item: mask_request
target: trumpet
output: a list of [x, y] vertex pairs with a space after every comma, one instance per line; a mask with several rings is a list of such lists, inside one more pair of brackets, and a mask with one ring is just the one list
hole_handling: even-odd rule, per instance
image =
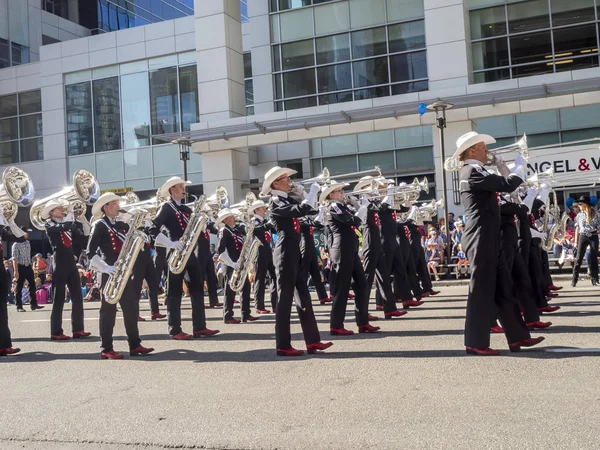
[[[527, 160], [529, 157], [529, 150], [527, 142], [527, 137], [524, 133], [520, 140], [513, 144], [497, 148], [492, 150], [488, 150], [488, 157], [487, 164], [492, 166], [495, 162], [495, 156], [501, 154], [517, 151]], [[465, 163], [452, 155], [444, 161], [444, 169], [447, 171], [456, 171], [461, 170]]]
[[[416, 177], [411, 184], [403, 186], [397, 186], [393, 188], [393, 192], [394, 200], [402, 203], [416, 201], [420, 195], [421, 190], [429, 194], [429, 187], [427, 178], [425, 176], [421, 182]], [[377, 199], [384, 198], [388, 195], [386, 191], [390, 188], [379, 188], [375, 189], [367, 189], [354, 192], [345, 193], [344, 196], [362, 195], [363, 194], [378, 193], [378, 195], [371, 196], [370, 199]]]

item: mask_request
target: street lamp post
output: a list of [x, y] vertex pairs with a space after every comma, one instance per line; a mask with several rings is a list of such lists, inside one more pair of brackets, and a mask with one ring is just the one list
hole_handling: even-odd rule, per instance
[[446, 127], [446, 110], [451, 108], [455, 105], [442, 101], [438, 101], [426, 106], [427, 110], [436, 112], [436, 125], [439, 130], [441, 154], [441, 175], [443, 195], [444, 220], [446, 228], [446, 264], [449, 264], [451, 256], [451, 245], [450, 232], [448, 218], [448, 202], [446, 176], [444, 168], [444, 162], [446, 158], [445, 151], [444, 130]]
[[[183, 161], [184, 179], [187, 182], [187, 162], [190, 158], [190, 150], [192, 145], [195, 141], [185, 137], [181, 137], [172, 141], [173, 144], [177, 144], [179, 146], [179, 150], [180, 160]], [[186, 193], [186, 202], [187, 200], [187, 191]]]

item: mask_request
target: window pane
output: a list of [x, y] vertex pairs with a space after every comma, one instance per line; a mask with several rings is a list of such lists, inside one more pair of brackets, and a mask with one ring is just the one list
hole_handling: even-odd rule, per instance
[[434, 169], [433, 151], [432, 147], [424, 147], [420, 148], [415, 148], [396, 151], [396, 162], [398, 171], [417, 170], [422, 171]]
[[322, 156], [321, 145], [321, 139], [314, 139], [310, 140], [310, 156], [313, 157], [318, 156]]
[[319, 105], [325, 105], [337, 103], [347, 102], [353, 100], [353, 95], [351, 91], [346, 91], [348, 92], [343, 92], [331, 94], [323, 95], [319, 96]]
[[0, 117], [8, 117], [17, 115], [17, 95], [15, 94], [13, 95], [4, 96], [0, 97]]
[[8, 38], [8, 0], [0, 0], [0, 38], [7, 40]]
[[13, 66], [30, 63], [30, 51], [29, 47], [14, 43], [11, 44], [12, 58], [12, 64]]
[[181, 67], [179, 69], [179, 75], [180, 79], [179, 83], [182, 120], [182, 131], [190, 131], [191, 124], [199, 122], [198, 111], [198, 94], [197, 71], [196, 65]]
[[314, 8], [315, 24], [315, 35], [334, 33], [340, 31], [348, 30], [350, 27], [349, 21], [348, 2], [337, 2], [330, 4], [321, 6]]
[[593, 51], [593, 53], [597, 53], [597, 47], [596, 24], [581, 26], [563, 29], [558, 29], [554, 31], [554, 49], [556, 58], [571, 56], [573, 53], [577, 55], [581, 53], [581, 51]]
[[244, 78], [251, 78], [252, 76], [252, 64], [251, 53], [247, 52], [243, 54], [244, 70]]
[[552, 55], [551, 39], [550, 32], [544, 32], [540, 33], [521, 36], [514, 36], [510, 38], [512, 64], [519, 64], [537, 61], [543, 61], [548, 56]]
[[548, 0], [530, 0], [530, 1], [507, 5], [508, 13], [509, 29], [510, 33], [517, 33], [536, 30], [549, 27], [549, 21]]
[[250, 79], [249, 80], [245, 80], [245, 105], [250, 105], [254, 104], [253, 95], [253, 81], [254, 80]]
[[392, 82], [399, 81], [405, 81], [413, 79], [427, 78], [427, 69], [426, 52], [419, 52], [390, 56], [390, 67]]
[[474, 125], [474, 131], [475, 131], [481, 134], [488, 134], [497, 137], [509, 136], [513, 137], [517, 135], [516, 124], [514, 115], [506, 115], [508, 116], [503, 116], [487, 118], [473, 119], [472, 121]]
[[317, 106], [317, 97], [305, 97], [307, 98], [302, 98], [291, 100], [285, 101], [285, 109], [288, 110]]
[[271, 17], [270, 15], [271, 27], [271, 38], [273, 43], [276, 43], [281, 42], [280, 32], [280, 28], [279, 15], [272, 15]]
[[356, 156], [351, 155], [349, 156], [340, 156], [333, 158], [324, 158], [322, 161], [323, 167], [327, 167], [331, 175], [334, 177], [337, 175], [342, 175], [348, 173], [357, 171], [357, 165]]
[[276, 99], [280, 99], [283, 97], [282, 94], [282, 75], [275, 75], [274, 79], [276, 80], [274, 81], [275, 87], [275, 93]]
[[401, 128], [394, 130], [395, 136], [395, 144], [396, 148], [413, 147], [428, 145], [432, 145], [432, 134], [431, 127], [424, 127], [419, 126], [413, 127]]
[[40, 112], [42, 110], [41, 105], [41, 91], [39, 90], [29, 92], [21, 93], [18, 95], [19, 101], [19, 114], [27, 114], [36, 112]]
[[18, 120], [15, 116], [15, 118], [0, 120], [0, 141], [5, 141], [18, 139]]
[[29, 46], [29, 31], [28, 8], [28, 2], [24, 1], [19, 1], [15, 2], [11, 0], [10, 3], [11, 8], [8, 8], [9, 36], [12, 42], [26, 46]]
[[374, 25], [385, 24], [385, 0], [371, 0], [367, 1], [361, 0], [350, 0], [350, 22], [352, 28], [359, 28]]
[[366, 170], [373, 169], [376, 165], [383, 171], [395, 169], [394, 155], [394, 151], [389, 151], [387, 152], [383, 152], [367, 154], [363, 154], [359, 155], [359, 170]]
[[42, 136], [42, 113], [30, 115], [20, 117], [20, 138], [28, 138], [38, 136]]
[[508, 43], [506, 38], [501, 38], [472, 43], [473, 69], [476, 70], [510, 65], [509, 64]]
[[559, 110], [561, 129], [569, 129], [587, 127], [591, 127], [600, 125], [600, 105], [590, 105], [584, 106], [563, 109]]
[[[152, 133], [155, 135], [175, 132], [179, 132], [179, 104], [177, 88], [177, 69], [173, 67], [153, 71], [149, 73], [150, 81], [150, 97]], [[163, 141], [155, 140], [153, 144], [159, 144]]]
[[148, 77], [146, 73], [138, 73], [134, 74], [121, 76], [121, 89], [122, 95], [121, 102], [124, 148], [135, 148], [150, 145], [150, 115], [149, 94]]
[[325, 64], [335, 62], [350, 60], [350, 53], [349, 34], [346, 33], [317, 39], [316, 38], [317, 64]]
[[383, 131], [358, 134], [358, 152], [366, 152], [378, 150], [393, 149], [394, 145], [393, 142], [394, 138], [393, 134], [393, 130], [387, 130]]
[[89, 153], [93, 152], [92, 112], [91, 107], [91, 84], [87, 82], [66, 86], [67, 127], [67, 136], [68, 154], [71, 156]]
[[311, 176], [317, 176], [322, 172], [321, 165], [321, 160], [319, 159], [315, 159], [311, 160]]
[[69, 179], [72, 179], [73, 175], [77, 170], [81, 169], [85, 169], [90, 171], [94, 176], [96, 172], [95, 167], [95, 155], [86, 155], [84, 156], [72, 157], [68, 158]]
[[152, 152], [150, 147], [143, 148], [132, 150], [127, 150], [123, 152], [125, 175], [125, 180], [146, 177], [152, 174]]
[[595, 138], [600, 136], [600, 128], [589, 128], [591, 129], [575, 130], [569, 131], [565, 131], [561, 133], [562, 137], [562, 142], [570, 142], [579, 140]]
[[314, 94], [316, 93], [315, 73], [314, 69], [305, 69], [307, 70], [302, 70], [283, 74], [284, 92], [285, 97], [293, 97]]
[[506, 24], [505, 7], [503, 6], [498, 7], [472, 11], [470, 13], [470, 17], [471, 39], [478, 39], [496, 36], [507, 34]]
[[135, 191], [152, 190], [154, 186], [152, 178], [146, 178], [142, 179], [132, 180], [127, 180], [125, 184], [126, 184], [126, 187], [130, 187], [131, 188]]
[[281, 26], [281, 41], [288, 41], [305, 38], [313, 36], [313, 16], [311, 7], [303, 10], [292, 11], [279, 14]]
[[386, 0], [387, 8], [387, 17], [389, 22], [404, 20], [415, 18], [419, 18], [424, 16], [424, 9], [423, 0]]
[[392, 95], [399, 95], [408, 93], [417, 92], [428, 90], [428, 81], [417, 81], [419, 82], [414, 82], [392, 85]]
[[12, 142], [0, 143], [0, 165], [15, 163], [19, 162], [19, 144], [17, 140]]
[[528, 147], [532, 147], [556, 144], [560, 142], [559, 132], [551, 132], [553, 133], [533, 134], [527, 134], [528, 143]]
[[5, 68], [10, 66], [10, 62], [9, 47], [8, 41], [5, 40], [0, 38], [0, 68]]
[[21, 153], [21, 162], [34, 161], [39, 160], [43, 160], [43, 138], [39, 137], [39, 138], [28, 139], [20, 141]]
[[516, 116], [517, 128], [517, 135], [543, 132], [546, 131], [553, 131], [558, 129], [558, 110], [551, 110], [549, 111], [542, 111], [529, 113], [519, 114]]
[[279, 45], [272, 47], [273, 56], [272, 54], [273, 60], [273, 70], [277, 72], [281, 70], [280, 53], [280, 47]]
[[321, 142], [322, 146], [322, 151], [324, 156], [329, 156], [342, 154], [355, 153], [357, 152], [357, 139], [356, 135], [347, 135], [343, 136], [338, 136], [326, 138], [323, 138]]
[[379, 27], [381, 28], [376, 28], [352, 33], [352, 50], [353, 58], [355, 59], [373, 56], [387, 53], [386, 32], [385, 27]]
[[111, 152], [101, 153], [96, 155], [96, 164], [97, 178], [102, 182], [110, 182], [123, 180], [123, 153], [119, 151], [117, 152]]
[[282, 11], [295, 8], [299, 8], [305, 6], [309, 6], [310, 4], [310, 0], [279, 0], [279, 10]]
[[598, 67], [599, 63], [598, 55], [587, 56], [587, 57], [572, 59], [565, 59], [556, 62], [556, 72], [569, 71], [587, 68]]
[[331, 92], [346, 89], [351, 89], [352, 87], [351, 72], [350, 63], [336, 65], [317, 68], [318, 88], [318, 92]]
[[121, 128], [120, 109], [119, 86], [118, 77], [113, 77], [105, 79], [93, 81], [94, 128], [95, 140], [95, 151], [97, 152], [121, 149]]
[[561, 0], [551, 0], [552, 22], [554, 26], [559, 26], [568, 24], [586, 22], [595, 20], [594, 4], [594, 0], [571, 0], [567, 1]]
[[483, 72], [475, 73], [474, 76], [474, 82], [479, 83], [497, 81], [501, 80], [510, 79], [510, 69], [501, 69], [499, 70], [495, 70]]
[[425, 34], [424, 21], [415, 21], [417, 22], [412, 22], [394, 25], [389, 27], [389, 39], [390, 53], [405, 51], [415, 49], [425, 48]]
[[543, 63], [524, 66], [513, 67], [512, 70], [513, 78], [517, 77], [521, 77], [537, 75], [551, 73], [553, 73], [553, 67], [550, 63], [543, 62]]
[[379, 58], [355, 62], [353, 64], [354, 86], [359, 87], [375, 85], [389, 83], [388, 73], [387, 57], [383, 58]]
[[282, 53], [283, 70], [314, 66], [314, 54], [313, 41], [312, 39], [281, 45]]
[[358, 90], [354, 91], [355, 100], [358, 100], [383, 97], [390, 95], [390, 86], [380, 86], [380, 87]]
[[178, 146], [170, 144], [153, 148], [154, 175], [159, 176], [179, 174], [181, 172], [182, 164], [179, 158], [179, 153]]

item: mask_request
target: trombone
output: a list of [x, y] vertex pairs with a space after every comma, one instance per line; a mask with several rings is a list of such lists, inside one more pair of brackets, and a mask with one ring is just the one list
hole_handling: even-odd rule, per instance
[[[393, 194], [396, 199], [400, 201], [416, 201], [421, 191], [429, 193], [429, 187], [427, 178], [425, 176], [421, 182], [415, 177], [412, 183], [404, 186], [397, 186], [393, 188], [394, 192]], [[374, 189], [364, 189], [353, 192], [344, 193], [344, 196], [359, 196], [363, 194], [371, 194], [375, 193], [376, 195], [369, 197], [369, 199], [377, 199], [386, 197], [388, 188], [379, 188], [375, 187], [377, 182], [377, 186], [381, 184], [381, 180], [373, 179], [371, 186]]]
[[[512, 144], [494, 149], [488, 150], [488, 159], [487, 164], [493, 164], [496, 155], [518, 151], [526, 160], [529, 156], [529, 151], [526, 134], [523, 134], [520, 140], [513, 144]], [[444, 165], [444, 169], [447, 171], [456, 171], [461, 170], [465, 163], [453, 155], [445, 160]]]
[[[315, 177], [293, 182], [296, 184], [311, 184], [314, 182], [321, 184], [328, 184], [331, 180], [330, 171], [325, 167], [322, 173]], [[377, 174], [377, 177], [382, 177], [382, 173], [378, 165], [371, 169], [339, 175], [335, 178], [342, 179], [346, 179], [350, 177], [363, 176], [375, 173]]]

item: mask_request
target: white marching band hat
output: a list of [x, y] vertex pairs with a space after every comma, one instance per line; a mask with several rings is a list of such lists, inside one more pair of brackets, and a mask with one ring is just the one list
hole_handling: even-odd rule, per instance
[[328, 196], [334, 191], [338, 189], [342, 189], [350, 184], [346, 183], [340, 183], [332, 179], [331, 183], [326, 186], [325, 187], [321, 192], [319, 199], [319, 203], [324, 203]]
[[371, 186], [373, 180], [377, 180], [379, 185], [383, 184], [380, 180], [375, 177], [368, 175], [370, 176], [365, 176], [361, 177], [359, 181], [355, 186], [353, 190], [355, 192], [363, 190]]
[[252, 204], [248, 209], [248, 215], [253, 214], [254, 211], [259, 208], [263, 207], [267, 207], [267, 205], [261, 200], [257, 200], [252, 203]]
[[495, 143], [496, 141], [492, 136], [485, 134], [480, 134], [476, 132], [472, 131], [464, 134], [457, 139], [456, 144], [457, 148], [453, 155], [453, 158], [458, 159], [466, 150], [475, 145], [479, 143], [484, 143], [488, 145]]
[[111, 192], [106, 192], [99, 197], [94, 203], [92, 207], [92, 220], [95, 220], [99, 218], [103, 215], [102, 207], [111, 202], [116, 200], [121, 202], [123, 199], [119, 196]]
[[219, 212], [217, 218], [215, 222], [215, 226], [219, 226], [225, 218], [232, 217], [236, 215], [235, 211], [228, 208], [225, 208], [220, 211]]
[[48, 219], [51, 212], [53, 210], [58, 207], [62, 207], [67, 208], [69, 207], [69, 202], [61, 198], [57, 198], [59, 199], [50, 200], [46, 205], [42, 211], [41, 216], [44, 220]]
[[188, 185], [191, 184], [191, 181], [186, 181], [181, 178], [182, 177], [175, 176], [170, 178], [160, 187], [158, 191], [162, 196], [169, 197], [169, 189], [174, 186], [178, 184], [184, 184]]
[[260, 195], [263, 196], [267, 196], [271, 191], [271, 184], [276, 180], [284, 175], [292, 176], [298, 172], [294, 170], [289, 168], [282, 168], [278, 166], [275, 166], [268, 171], [265, 175], [265, 177]]

